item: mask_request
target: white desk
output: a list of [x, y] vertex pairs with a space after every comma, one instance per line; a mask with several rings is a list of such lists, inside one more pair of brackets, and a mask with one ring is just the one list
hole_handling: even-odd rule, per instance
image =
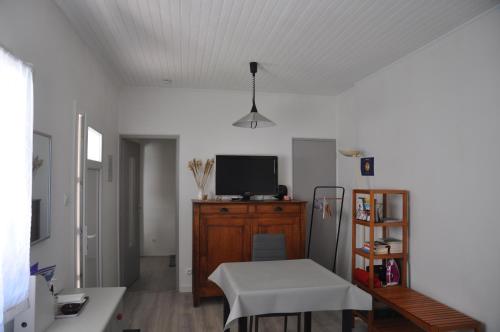
[[109, 288], [91, 288], [64, 290], [60, 293], [67, 294], [82, 292], [89, 296], [89, 300], [82, 312], [78, 317], [72, 318], [56, 319], [52, 325], [45, 332], [92, 332], [113, 331], [113, 325], [116, 325], [116, 314], [121, 313], [121, 301], [126, 289], [125, 287], [111, 287]]
[[[305, 312], [305, 330], [310, 332], [311, 316], [310, 311], [337, 310], [343, 310], [345, 318], [349, 317], [351, 309], [364, 310], [372, 310], [372, 298], [369, 294], [309, 259], [289, 260], [230, 263], [222, 263], [208, 278], [218, 285], [223, 291], [227, 300], [224, 312], [225, 325], [238, 318], [240, 331], [246, 331], [246, 317], [250, 316], [273, 313], [282, 313]], [[351, 323], [351, 319], [343, 319], [343, 331], [349, 330]]]

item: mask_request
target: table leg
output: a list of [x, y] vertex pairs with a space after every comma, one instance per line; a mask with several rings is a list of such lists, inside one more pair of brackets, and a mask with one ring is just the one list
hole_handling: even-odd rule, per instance
[[[227, 299], [224, 295], [223, 315], [223, 319], [222, 326], [224, 327], [228, 318], [230, 310], [229, 304]], [[229, 329], [225, 329], [224, 332], [228, 332], [230, 331]]]
[[239, 318], [238, 319], [238, 332], [247, 332], [247, 317], [241, 317]]
[[342, 313], [342, 332], [351, 332], [353, 327], [353, 321], [352, 310], [343, 310]]
[[311, 332], [312, 313], [310, 312], [305, 312], [304, 315], [304, 332]]

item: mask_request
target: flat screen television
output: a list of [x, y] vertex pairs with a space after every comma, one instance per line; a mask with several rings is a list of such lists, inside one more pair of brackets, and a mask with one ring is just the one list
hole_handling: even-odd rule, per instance
[[278, 186], [278, 160], [277, 156], [262, 156], [240, 155], [217, 155], [215, 169], [216, 195], [241, 195], [247, 199], [252, 195], [276, 195]]

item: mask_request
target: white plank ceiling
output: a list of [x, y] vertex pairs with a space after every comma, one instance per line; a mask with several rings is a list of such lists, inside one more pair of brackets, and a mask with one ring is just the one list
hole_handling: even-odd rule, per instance
[[335, 95], [351, 87], [353, 83], [413, 51], [499, 3], [491, 0], [232, 0], [55, 0], [81, 36], [126, 85], [159, 86], [164, 78], [172, 80], [170, 87], [249, 90], [250, 84], [249, 61], [256, 61], [260, 64], [257, 82], [257, 91]]

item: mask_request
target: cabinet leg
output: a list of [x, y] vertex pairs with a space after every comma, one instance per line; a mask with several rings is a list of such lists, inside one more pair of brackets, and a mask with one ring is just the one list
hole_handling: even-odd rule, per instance
[[200, 303], [200, 297], [193, 292], [193, 306], [195, 307], [199, 307]]

